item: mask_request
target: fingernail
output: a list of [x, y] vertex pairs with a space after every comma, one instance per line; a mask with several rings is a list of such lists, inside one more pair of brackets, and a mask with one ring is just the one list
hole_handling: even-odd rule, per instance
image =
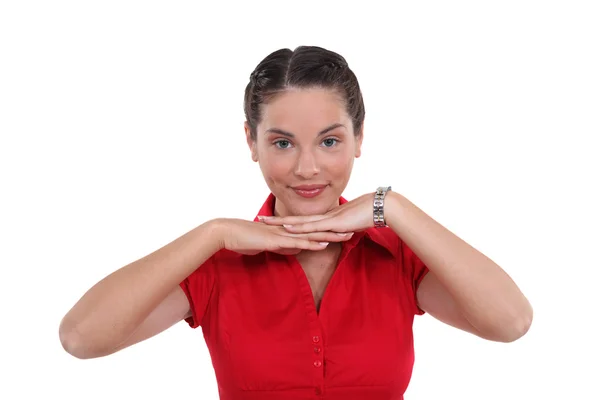
[[294, 225], [284, 224], [283, 223], [283, 227], [286, 228], [292, 228], [293, 226]]
[[320, 245], [327, 246], [329, 243], [330, 242], [319, 242]]

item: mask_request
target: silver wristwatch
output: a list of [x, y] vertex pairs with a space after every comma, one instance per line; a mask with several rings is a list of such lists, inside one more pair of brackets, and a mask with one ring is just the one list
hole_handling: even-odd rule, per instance
[[385, 227], [386, 225], [384, 215], [384, 199], [387, 192], [391, 189], [391, 185], [387, 187], [378, 187], [375, 193], [374, 201], [373, 206], [373, 218], [375, 228]]

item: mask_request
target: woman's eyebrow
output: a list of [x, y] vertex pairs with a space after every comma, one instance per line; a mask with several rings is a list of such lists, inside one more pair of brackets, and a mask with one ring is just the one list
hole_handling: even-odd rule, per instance
[[[274, 133], [278, 134], [292, 138], [296, 136], [292, 133], [278, 128], [270, 128], [265, 131], [265, 135], [267, 133]], [[339, 127], [345, 127], [346, 126], [340, 123], [334, 123], [326, 128], [319, 132], [317, 136], [319, 136], [327, 133], [330, 131]]]

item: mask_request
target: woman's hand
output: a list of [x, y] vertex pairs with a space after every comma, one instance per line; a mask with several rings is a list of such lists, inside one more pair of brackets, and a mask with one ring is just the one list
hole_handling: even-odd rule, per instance
[[340, 234], [332, 232], [291, 233], [281, 226], [271, 226], [260, 223], [237, 219], [218, 219], [218, 231], [220, 236], [221, 247], [242, 254], [253, 255], [263, 251], [269, 251], [281, 254], [290, 255], [297, 254], [304, 250], [320, 251], [326, 248], [329, 242], [342, 242], [348, 240], [352, 237], [352, 233]]
[[259, 219], [267, 225], [274, 226], [283, 226], [289, 233], [306, 233], [329, 232], [344, 233], [361, 231], [369, 228], [374, 227], [373, 212], [374, 193], [368, 193], [333, 209], [327, 213], [322, 215], [278, 217], [259, 217]]

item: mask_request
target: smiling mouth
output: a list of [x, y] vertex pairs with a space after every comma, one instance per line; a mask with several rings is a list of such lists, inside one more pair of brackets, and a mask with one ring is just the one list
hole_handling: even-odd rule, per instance
[[327, 185], [306, 185], [302, 186], [292, 187], [292, 188], [295, 192], [297, 194], [302, 197], [307, 198], [311, 198], [315, 197], [319, 195], [326, 189]]

